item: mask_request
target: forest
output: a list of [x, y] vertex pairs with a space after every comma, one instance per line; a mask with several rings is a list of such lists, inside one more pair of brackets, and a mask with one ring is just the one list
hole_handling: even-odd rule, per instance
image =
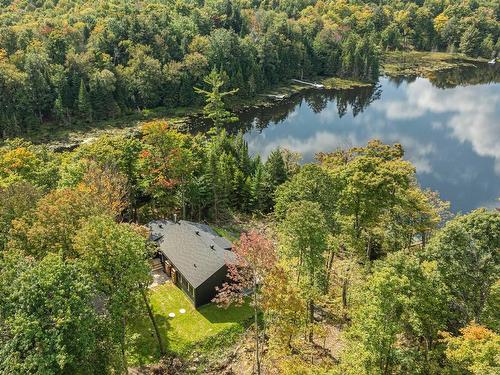
[[[500, 210], [489, 207], [454, 213], [438, 192], [421, 187], [415, 166], [397, 135], [385, 143], [374, 139], [340, 147], [329, 144], [306, 163], [301, 154], [275, 144], [267, 157], [251, 152], [244, 131], [261, 130], [288, 117], [303, 100], [299, 95], [260, 110], [260, 118], [240, 116], [230, 105], [238, 100], [250, 102], [267, 90], [294, 79], [342, 79], [368, 83], [357, 90], [311, 91], [305, 104], [317, 113], [329, 106], [339, 117], [356, 117], [383, 94], [376, 83], [387, 60], [397, 69], [399, 55], [430, 61], [438, 54], [446, 66], [449, 56], [483, 62], [500, 53], [500, 2], [493, 0], [341, 0], [337, 1], [297, 0], [153, 0], [0, 0], [0, 374], [19, 375], [193, 374], [338, 375], [496, 375], [500, 373]], [[228, 277], [207, 309], [188, 309], [184, 316], [169, 320], [162, 308], [173, 300], [184, 309], [183, 292], [170, 282], [171, 288], [154, 289], [151, 263], [156, 251], [146, 224], [159, 218], [176, 218], [206, 224], [233, 243], [234, 260], [227, 261]], [[196, 108], [201, 128], [188, 130], [158, 117], [141, 122], [133, 131], [104, 133], [62, 150], [21, 138], [49, 123], [58, 128], [79, 127], [154, 109]], [[441, 89], [460, 86], [465, 81], [489, 83], [497, 72], [464, 67], [428, 78]], [[396, 75], [389, 78], [397, 86], [415, 80]], [[486, 134], [494, 142], [494, 130]]]
[[65, 126], [115, 118], [132, 111], [162, 107], [171, 109], [201, 104], [201, 99], [192, 89], [204, 85], [203, 80], [214, 68], [226, 75], [225, 90], [238, 89], [237, 98], [251, 98], [268, 87], [295, 77], [336, 76], [371, 82], [378, 78], [381, 60], [385, 51], [443, 51], [458, 52], [468, 56], [490, 58], [500, 52], [499, 27], [500, 4], [495, 0], [340, 1], [286, 0], [266, 1], [223, 0], [89, 1], [74, 0], [20, 1], [1, 0], [0, 6], [0, 138], [21, 136], [47, 122]]
[[[147, 286], [151, 281], [148, 260], [152, 253], [143, 224], [159, 217], [179, 217], [221, 225], [243, 223], [241, 237], [234, 243], [238, 261], [230, 266], [231, 283], [224, 285], [215, 301], [224, 315], [226, 306], [248, 302], [242, 290], [252, 290], [256, 323], [249, 327], [254, 374], [497, 374], [499, 369], [500, 212], [481, 208], [465, 215], [453, 215], [437, 193], [418, 187], [413, 164], [405, 160], [401, 144], [388, 145], [374, 140], [363, 146], [317, 154], [315, 163], [299, 164], [300, 154], [277, 148], [265, 162], [250, 155], [243, 135], [229, 135], [221, 126], [198, 136], [181, 133], [164, 122], [154, 121], [141, 127], [142, 138], [121, 135], [103, 136], [64, 154], [18, 139], [7, 141], [0, 149], [0, 372], [11, 374], [119, 374], [135, 363], [129, 354], [134, 340], [129, 333], [130, 325], [152, 305]], [[175, 369], [163, 368], [163, 374], [193, 373], [188, 359], [164, 349], [169, 343], [157, 331], [158, 343], [154, 353], [164, 362], [175, 357]], [[326, 355], [322, 344], [331, 329], [339, 329], [336, 355]], [[232, 114], [215, 105], [208, 106], [215, 124], [231, 120]]]

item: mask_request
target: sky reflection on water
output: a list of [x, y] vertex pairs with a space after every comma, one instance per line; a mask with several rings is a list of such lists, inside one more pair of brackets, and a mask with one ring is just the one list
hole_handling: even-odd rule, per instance
[[[500, 83], [481, 84], [442, 89], [435, 86], [428, 79], [418, 78], [411, 81], [395, 82], [383, 77], [377, 90], [372, 90], [356, 103], [356, 98], [346, 99], [332, 94], [313, 92], [304, 95], [287, 104], [282, 105], [281, 113], [273, 119], [273, 114], [260, 114], [242, 115], [242, 123], [247, 122], [248, 131], [246, 135], [251, 152], [261, 154], [264, 158], [278, 146], [302, 153], [304, 162], [313, 161], [315, 153], [332, 151], [340, 147], [347, 147], [366, 144], [369, 139], [377, 138], [387, 143], [401, 143], [406, 151], [406, 158], [414, 163], [417, 169], [418, 179], [421, 185], [439, 191], [442, 198], [451, 202], [453, 211], [467, 212], [479, 206], [499, 207], [500, 187]], [[273, 112], [280, 111], [278, 106]]]

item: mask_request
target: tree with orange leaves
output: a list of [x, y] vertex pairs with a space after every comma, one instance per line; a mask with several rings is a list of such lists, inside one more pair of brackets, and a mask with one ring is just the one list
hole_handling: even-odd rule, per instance
[[112, 215], [112, 211], [101, 202], [89, 189], [85, 188], [55, 190], [49, 193], [38, 201], [34, 209], [27, 214], [12, 221], [9, 237], [8, 247], [39, 259], [43, 258], [48, 253], [58, 253], [63, 259], [75, 257], [72, 241], [74, 235], [88, 218], [98, 215]]
[[155, 121], [143, 126], [145, 148], [140, 154], [140, 171], [142, 188], [151, 195], [154, 201], [155, 209], [164, 215], [178, 208], [177, 196], [180, 198], [180, 207], [185, 218], [185, 189], [197, 165], [190, 146], [192, 138], [173, 129], [163, 122]]
[[470, 373], [476, 375], [494, 375], [500, 373], [500, 335], [497, 333], [473, 322], [460, 330], [461, 335], [456, 337], [446, 333], [443, 334], [447, 348], [445, 351], [446, 356], [456, 370], [461, 373]]

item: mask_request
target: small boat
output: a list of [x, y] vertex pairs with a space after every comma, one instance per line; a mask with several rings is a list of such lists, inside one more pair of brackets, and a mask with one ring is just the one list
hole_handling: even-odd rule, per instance
[[496, 62], [496, 58], [491, 59], [493, 60], [488, 61], [488, 64], [495, 64]]

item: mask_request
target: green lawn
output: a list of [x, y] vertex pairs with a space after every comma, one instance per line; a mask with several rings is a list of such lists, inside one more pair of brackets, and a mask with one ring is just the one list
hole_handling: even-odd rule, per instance
[[225, 227], [211, 226], [211, 227], [219, 236], [223, 237], [232, 242], [239, 240], [241, 232], [242, 231], [238, 229], [230, 226], [231, 227]]
[[[228, 345], [234, 341], [251, 319], [253, 310], [247, 305], [222, 309], [213, 304], [205, 305], [196, 310], [183, 292], [170, 283], [151, 289], [150, 300], [155, 316], [168, 351], [178, 354], [185, 355], [195, 348], [200, 351], [217, 349], [218, 346]], [[157, 343], [151, 323], [145, 311], [144, 313], [129, 325], [127, 334], [128, 342], [128, 360], [130, 366], [154, 363], [159, 359], [159, 355]], [[177, 314], [174, 318], [167, 317], [170, 312]], [[185, 314], [178, 313], [181, 308], [186, 310]]]

